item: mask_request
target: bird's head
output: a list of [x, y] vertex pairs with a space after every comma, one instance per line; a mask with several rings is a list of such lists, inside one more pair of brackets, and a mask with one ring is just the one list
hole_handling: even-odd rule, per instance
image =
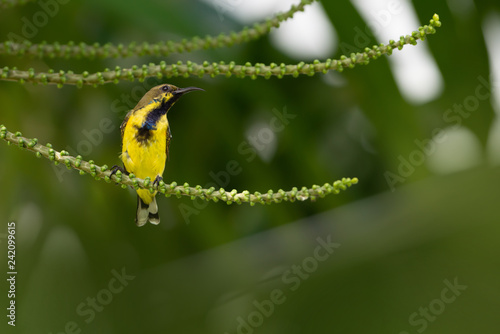
[[150, 103], [154, 102], [158, 102], [162, 104], [162, 108], [166, 111], [183, 95], [187, 93], [192, 91], [199, 90], [203, 91], [203, 89], [195, 87], [179, 88], [173, 85], [169, 84], [164, 84], [153, 87], [149, 90], [138, 103], [134, 110], [136, 110], [144, 107]]

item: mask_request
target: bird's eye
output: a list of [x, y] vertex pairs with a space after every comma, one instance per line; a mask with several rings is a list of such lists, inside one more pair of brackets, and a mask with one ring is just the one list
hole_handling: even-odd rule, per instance
[[167, 85], [165, 85], [161, 87], [162, 91], [167, 92], [169, 91], [170, 87]]

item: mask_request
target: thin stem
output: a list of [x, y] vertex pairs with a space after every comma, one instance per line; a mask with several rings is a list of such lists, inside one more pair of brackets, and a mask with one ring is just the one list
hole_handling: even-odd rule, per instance
[[270, 190], [265, 193], [255, 192], [251, 193], [247, 190], [240, 192], [236, 190], [227, 191], [222, 188], [218, 190], [214, 188], [204, 189], [199, 185], [192, 187], [187, 183], [179, 185], [175, 182], [166, 185], [162, 180], [159, 185], [153, 185], [150, 178], [142, 179], [136, 178], [132, 173], [128, 176], [123, 174], [119, 171], [112, 176], [108, 165], [97, 166], [92, 160], [84, 161], [81, 156], [74, 157], [65, 151], [57, 151], [53, 149], [51, 144], [41, 145], [36, 138], [32, 139], [23, 137], [20, 132], [13, 133], [8, 131], [5, 126], [0, 125], [0, 138], [6, 141], [8, 145], [14, 145], [35, 153], [37, 157], [44, 157], [52, 161], [57, 165], [64, 164], [69, 169], [79, 170], [81, 175], [89, 174], [97, 180], [103, 179], [107, 182], [113, 182], [121, 184], [122, 188], [132, 187], [136, 189], [147, 189], [152, 192], [157, 191], [168, 197], [175, 195], [179, 198], [183, 196], [188, 196], [193, 200], [198, 197], [204, 200], [216, 202], [220, 200], [228, 204], [237, 203], [249, 203], [253, 206], [257, 203], [266, 204], [279, 203], [283, 201], [293, 202], [297, 200], [302, 201], [309, 199], [315, 201], [318, 197], [322, 198], [330, 194], [337, 194], [358, 182], [358, 178], [344, 178], [331, 184], [326, 183], [322, 186], [314, 185], [310, 188], [303, 187], [299, 190], [296, 186], [288, 192], [281, 189], [276, 192]]
[[244, 27], [240, 32], [231, 32], [227, 34], [222, 33], [217, 36], [207, 36], [203, 38], [196, 36], [189, 40], [185, 39], [179, 42], [169, 41], [164, 41], [150, 44], [146, 42], [140, 43], [133, 42], [126, 46], [122, 44], [115, 45], [111, 43], [103, 45], [97, 43], [91, 44], [70, 42], [66, 44], [55, 43], [51, 44], [44, 42], [38, 44], [34, 44], [27, 40], [21, 43], [17, 43], [12, 41], [6, 41], [0, 44], [0, 54], [28, 56], [56, 58], [56, 57], [69, 58], [113, 58], [150, 55], [157, 56], [167, 56], [172, 53], [178, 53], [189, 52], [202, 49], [217, 48], [226, 47], [257, 39], [270, 32], [272, 28], [278, 28], [281, 23], [293, 17], [296, 12], [303, 11], [306, 6], [317, 0], [302, 0], [298, 5], [294, 5], [286, 12], [278, 14], [262, 22], [254, 24], [253, 27]]
[[223, 75], [227, 77], [234, 76], [241, 78], [248, 77], [255, 79], [259, 77], [269, 78], [273, 76], [280, 78], [289, 75], [296, 77], [300, 75], [314, 75], [318, 73], [326, 73], [331, 70], [341, 71], [345, 68], [353, 68], [357, 65], [367, 65], [371, 59], [376, 59], [385, 54], [390, 55], [394, 49], [400, 50], [407, 44], [416, 45], [418, 40], [425, 40], [426, 36], [436, 32], [435, 28], [441, 26], [438, 15], [435, 13], [429, 24], [421, 27], [410, 35], [402, 36], [398, 41], [390, 40], [388, 44], [375, 45], [371, 48], [367, 48], [361, 53], [352, 53], [349, 57], [341, 56], [339, 60], [328, 59], [323, 62], [316, 60], [312, 63], [301, 62], [294, 65], [287, 65], [283, 63], [279, 65], [272, 63], [268, 65], [258, 63], [254, 65], [247, 63], [243, 65], [236, 65], [233, 61], [228, 64], [222, 63], [210, 63], [206, 61], [200, 64], [189, 61], [185, 63], [180, 61], [175, 64], [167, 65], [164, 61], [159, 64], [152, 63], [125, 69], [117, 67], [113, 70], [106, 69], [102, 72], [76, 74], [71, 71], [66, 72], [62, 71], [36, 72], [32, 68], [27, 71], [22, 71], [15, 68], [11, 69], [7, 67], [0, 69], [0, 80], [15, 81], [22, 83], [29, 82], [36, 84], [57, 84], [59, 88], [65, 85], [76, 85], [80, 88], [84, 85], [92, 85], [96, 87], [110, 82], [117, 83], [124, 80], [133, 80], [137, 79], [141, 81], [148, 77], [155, 76], [159, 78], [183, 77], [196, 76], [202, 77], [206, 75], [213, 77]]

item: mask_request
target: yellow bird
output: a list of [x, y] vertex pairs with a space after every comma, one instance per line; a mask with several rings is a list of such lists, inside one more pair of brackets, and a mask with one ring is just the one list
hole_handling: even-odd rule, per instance
[[[132, 173], [138, 178], [143, 179], [147, 177], [154, 181], [153, 185], [159, 183], [162, 179], [166, 161], [169, 155], [169, 148], [171, 137], [170, 127], [167, 117], [167, 112], [181, 96], [191, 91], [204, 89], [193, 87], [181, 88], [168, 84], [163, 84], [150, 89], [133, 109], [127, 114], [121, 126], [122, 148], [121, 159], [125, 169], [118, 166], [113, 166], [111, 175], [119, 170], [126, 174]], [[137, 226], [142, 226], [148, 222], [157, 225], [160, 221], [156, 199], [156, 192], [152, 193], [148, 190], [138, 188], [137, 192], [138, 196], [136, 222]]]

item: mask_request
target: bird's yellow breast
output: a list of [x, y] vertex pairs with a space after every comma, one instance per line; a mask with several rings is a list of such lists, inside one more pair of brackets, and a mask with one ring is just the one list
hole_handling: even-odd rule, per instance
[[168, 122], [166, 115], [162, 115], [157, 122], [154, 128], [148, 131], [140, 130], [147, 115], [147, 108], [143, 108], [138, 110], [130, 116], [124, 130], [123, 137], [121, 158], [127, 171], [136, 175], [136, 177], [144, 179], [149, 176], [152, 181], [158, 176], [163, 175], [166, 159], [166, 153]]

